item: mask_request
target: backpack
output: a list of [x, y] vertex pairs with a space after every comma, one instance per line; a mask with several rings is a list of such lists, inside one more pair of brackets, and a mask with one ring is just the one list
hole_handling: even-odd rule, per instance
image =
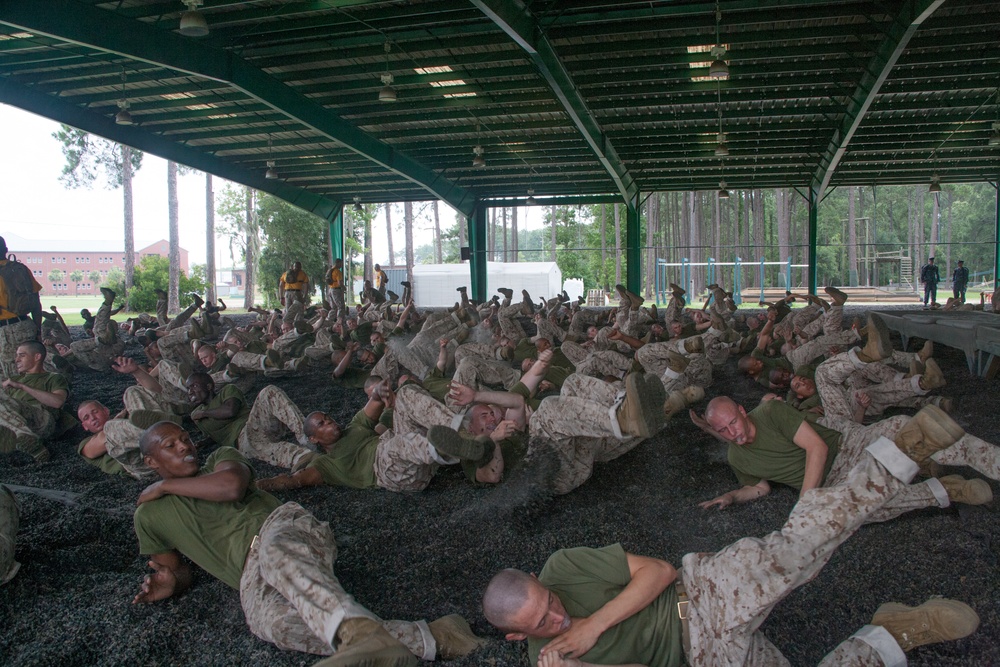
[[7, 304], [2, 310], [14, 313], [18, 316], [27, 316], [37, 307], [41, 307], [38, 295], [34, 288], [35, 284], [31, 271], [23, 264], [18, 261], [14, 255], [8, 255], [6, 264], [0, 267], [0, 277], [6, 286], [7, 298]]

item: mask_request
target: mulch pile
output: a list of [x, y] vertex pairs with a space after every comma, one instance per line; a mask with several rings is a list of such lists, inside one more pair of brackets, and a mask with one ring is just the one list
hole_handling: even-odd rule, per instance
[[[427, 491], [413, 495], [323, 487], [278, 494], [300, 503], [333, 526], [338, 538], [337, 576], [359, 601], [384, 618], [429, 619], [457, 611], [469, 620], [475, 631], [490, 640], [487, 647], [451, 665], [526, 666], [524, 646], [506, 641], [484, 621], [479, 608], [480, 593], [493, 573], [507, 566], [537, 572], [554, 549], [621, 542], [627, 551], [664, 558], [676, 565], [688, 551], [715, 551], [744, 536], [761, 536], [780, 527], [797, 498], [793, 490], [780, 487], [762, 501], [721, 511], [699, 509], [696, 504], [735, 487], [737, 482], [725, 463], [725, 448], [679, 415], [663, 432], [614, 462], [598, 466], [591, 481], [573, 493], [512, 512], [496, 502], [498, 490], [470, 486], [457, 468], [441, 470]], [[0, 482], [83, 494], [72, 504], [19, 493], [22, 510], [17, 559], [24, 565], [19, 576], [0, 591], [0, 664], [12, 666], [268, 664], [272, 667], [314, 664], [316, 656], [282, 651], [252, 636], [245, 626], [237, 592], [199, 571], [192, 589], [178, 598], [151, 605], [130, 604], [148, 567], [137, 551], [131, 516], [142, 485], [128, 477], [108, 477], [79, 459], [75, 449], [85, 433], [78, 428], [50, 446], [53, 461], [40, 466], [17, 454], [0, 459]], [[982, 620], [979, 630], [966, 640], [919, 648], [908, 654], [912, 665], [1000, 665], [1000, 526], [995, 503], [981, 507], [956, 506], [913, 513], [887, 523], [862, 527], [834, 556], [818, 578], [779, 603], [761, 629], [794, 665], [811, 665], [867, 621], [882, 601], [918, 604], [934, 594], [961, 600], [975, 607]], [[958, 400], [954, 416], [969, 432], [995, 440], [1000, 421], [995, 382], [970, 376], [961, 352], [941, 347], [938, 354], [950, 385], [943, 391]], [[306, 412], [323, 408], [344, 424], [363, 404], [362, 392], [330, 383], [328, 369], [316, 367], [300, 377], [273, 380]], [[116, 411], [131, 377], [79, 372], [74, 380], [70, 405], [95, 397]], [[733, 360], [717, 372], [709, 398], [725, 390], [749, 409], [764, 394], [759, 385], [737, 374]], [[258, 476], [280, 472], [255, 461]], [[127, 354], [141, 358], [141, 348], [131, 343]], [[252, 396], [267, 383], [262, 377], [247, 395]]]

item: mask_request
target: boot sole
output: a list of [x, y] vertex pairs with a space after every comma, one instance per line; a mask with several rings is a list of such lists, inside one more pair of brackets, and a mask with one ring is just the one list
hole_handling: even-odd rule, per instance
[[434, 448], [442, 454], [463, 460], [479, 460], [484, 457], [485, 449], [483, 443], [463, 438], [456, 430], [443, 426], [432, 426], [427, 432], [427, 439]]
[[[979, 479], [972, 479], [966, 480], [960, 476], [956, 475], [951, 475], [938, 479], [948, 491], [949, 498], [954, 502], [971, 505], [983, 505], [992, 502], [993, 498], [993, 494], [990, 485], [983, 480]], [[961, 482], [954, 489], [954, 494], [945, 480], [957, 481]]]
[[875, 314], [870, 314], [869, 317], [868, 335], [870, 340], [874, 335], [879, 359], [884, 359], [890, 357], [893, 351], [891, 344], [889, 329], [882, 318]]

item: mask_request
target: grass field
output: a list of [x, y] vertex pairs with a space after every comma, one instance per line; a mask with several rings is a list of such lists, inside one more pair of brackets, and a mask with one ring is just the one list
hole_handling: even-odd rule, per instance
[[[43, 308], [47, 310], [54, 305], [62, 315], [67, 324], [71, 326], [83, 324], [83, 319], [80, 315], [80, 310], [84, 308], [90, 309], [92, 313], [96, 313], [102, 302], [100, 296], [94, 295], [68, 296], [49, 296], [42, 294], [41, 301]], [[230, 314], [239, 314], [246, 313], [245, 309], [238, 309], [230, 307], [225, 313]], [[115, 319], [119, 321], [124, 321], [126, 313], [121, 313]]]

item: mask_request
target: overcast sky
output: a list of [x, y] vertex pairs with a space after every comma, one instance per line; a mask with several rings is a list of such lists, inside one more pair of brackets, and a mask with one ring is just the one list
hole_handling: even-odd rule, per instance
[[[3, 206], [0, 210], [0, 228], [32, 240], [49, 238], [106, 240], [116, 248], [123, 243], [123, 207], [121, 190], [108, 190], [97, 184], [91, 189], [68, 189], [58, 180], [65, 162], [60, 143], [51, 135], [59, 129], [58, 123], [0, 103], [0, 139], [4, 148], [4, 159], [0, 161], [0, 191], [3, 195]], [[168, 237], [166, 161], [147, 154], [134, 180], [135, 245], [139, 248]], [[178, 178], [180, 245], [189, 251], [189, 262], [200, 264], [206, 261], [204, 174], [196, 173]], [[375, 222], [376, 232], [373, 236], [374, 262], [388, 262], [388, 254], [383, 213]], [[432, 237], [429, 207], [427, 217], [415, 225], [415, 241], [418, 246], [430, 242]], [[228, 242], [216, 242], [217, 267], [230, 266]], [[454, 212], [445, 205], [441, 206], [442, 227], [447, 228], [454, 223]], [[398, 261], [402, 261], [403, 231], [396, 230], [393, 237]], [[396, 205], [392, 213], [396, 227], [402, 222], [402, 205]], [[217, 198], [226, 182], [217, 178], [214, 187]], [[528, 221], [534, 225], [541, 209], [536, 207]], [[519, 214], [523, 225], [525, 209]]]

